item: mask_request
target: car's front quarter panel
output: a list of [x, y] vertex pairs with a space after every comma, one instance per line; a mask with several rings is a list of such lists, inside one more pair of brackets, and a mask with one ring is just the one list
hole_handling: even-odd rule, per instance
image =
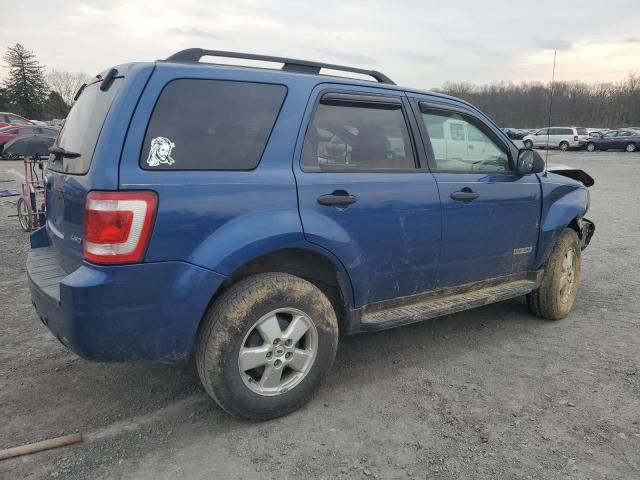
[[549, 173], [540, 176], [543, 199], [543, 203], [539, 244], [535, 262], [536, 266], [540, 267], [548, 256], [558, 236], [574, 219], [582, 217], [587, 212], [589, 199], [587, 188], [579, 182], [557, 174]]

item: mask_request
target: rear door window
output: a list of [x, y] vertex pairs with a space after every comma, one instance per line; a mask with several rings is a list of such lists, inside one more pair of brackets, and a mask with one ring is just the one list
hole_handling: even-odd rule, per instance
[[308, 128], [303, 148], [301, 165], [304, 172], [354, 171], [399, 171], [417, 168], [401, 101], [391, 104], [373, 101], [367, 104], [367, 100], [359, 101], [357, 95], [347, 95], [344, 99], [322, 100], [317, 106], [311, 123]]
[[107, 91], [101, 91], [100, 86], [101, 82], [96, 82], [85, 87], [70, 112], [58, 136], [55, 145], [68, 151], [78, 153], [80, 157], [74, 158], [53, 159], [49, 161], [48, 168], [55, 171], [71, 174], [86, 174], [89, 170], [94, 150], [107, 115], [113, 101], [123, 82], [122, 78], [116, 77]]
[[281, 85], [217, 80], [189, 79], [178, 79], [167, 84], [160, 95], [154, 109], [147, 129], [140, 159], [140, 166], [145, 169], [162, 170], [252, 170], [258, 165], [287, 92], [286, 87]]

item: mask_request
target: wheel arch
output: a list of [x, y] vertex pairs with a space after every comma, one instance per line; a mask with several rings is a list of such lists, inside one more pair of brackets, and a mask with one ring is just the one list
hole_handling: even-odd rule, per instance
[[213, 295], [209, 303], [209, 308], [222, 293], [244, 278], [260, 273], [273, 272], [289, 273], [309, 281], [318, 287], [327, 297], [333, 306], [337, 317], [340, 333], [351, 333], [354, 329], [351, 312], [353, 305], [353, 291], [348, 274], [338, 259], [325, 249], [310, 244], [289, 246], [261, 253], [236, 266], [226, 279]]
[[[579, 187], [568, 185], [555, 185], [552, 191], [545, 192], [545, 196], [540, 235], [540, 247], [535, 261], [536, 267], [540, 267], [547, 259], [561, 232], [566, 228], [571, 228], [581, 235], [580, 220], [586, 213], [588, 206], [588, 192], [586, 187]], [[550, 184], [548, 188], [553, 188]], [[542, 187], [546, 189], [547, 185]]]

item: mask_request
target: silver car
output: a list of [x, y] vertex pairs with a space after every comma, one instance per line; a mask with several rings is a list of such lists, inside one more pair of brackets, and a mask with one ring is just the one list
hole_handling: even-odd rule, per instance
[[523, 138], [523, 142], [526, 148], [538, 148], [543, 147], [554, 148], [558, 148], [563, 151], [573, 148], [579, 148], [581, 145], [589, 136], [586, 128], [570, 127], [552, 127], [541, 129], [534, 133]]

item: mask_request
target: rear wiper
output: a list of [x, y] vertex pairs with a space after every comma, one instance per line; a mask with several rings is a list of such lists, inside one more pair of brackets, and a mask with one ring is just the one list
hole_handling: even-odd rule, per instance
[[68, 151], [61, 147], [53, 146], [48, 149], [50, 153], [54, 155], [56, 160], [59, 160], [63, 158], [67, 158], [71, 159], [76, 158], [82, 155], [79, 153]]

